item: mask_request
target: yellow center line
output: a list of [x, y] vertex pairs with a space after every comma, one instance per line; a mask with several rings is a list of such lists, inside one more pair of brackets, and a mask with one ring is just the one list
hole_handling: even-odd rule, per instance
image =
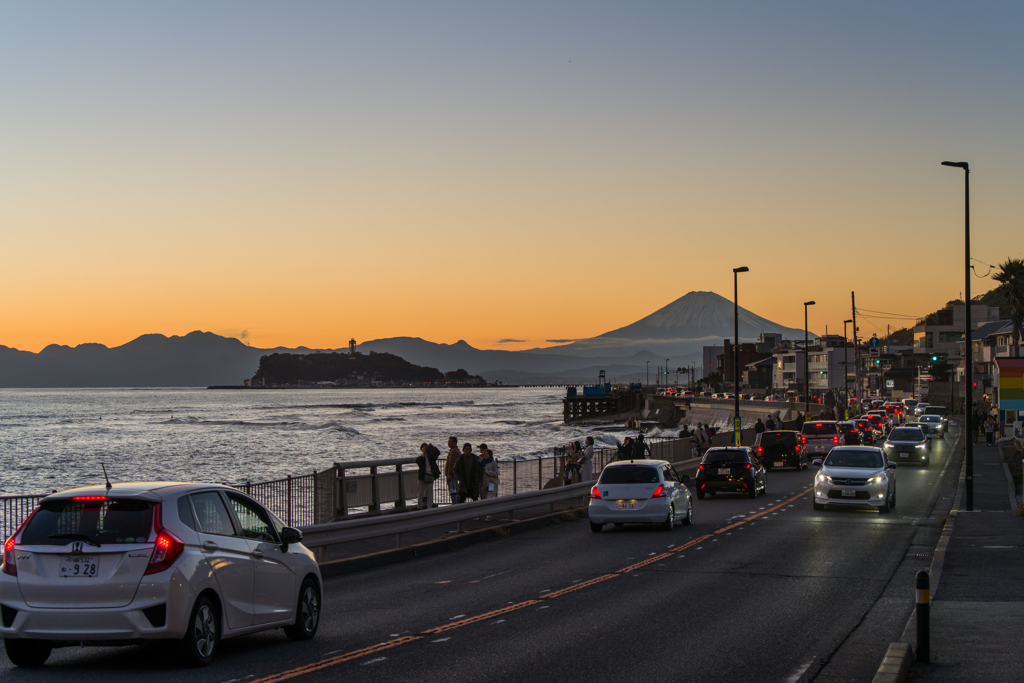
[[548, 594], [539, 599], [525, 601], [479, 615], [462, 619], [423, 631], [419, 636], [405, 636], [333, 657], [323, 659], [313, 663], [258, 679], [253, 679], [248, 683], [276, 683], [351, 661], [422, 639], [427, 635], [434, 635], [483, 621], [527, 607], [540, 604], [544, 600], [560, 597], [569, 593], [593, 586], [622, 574], [630, 572], [660, 561], [700, 543], [712, 537], [782, 508], [812, 491], [812, 487], [793, 497], [737, 522], [691, 540], [671, 550], [621, 569], [614, 573], [603, 575]]

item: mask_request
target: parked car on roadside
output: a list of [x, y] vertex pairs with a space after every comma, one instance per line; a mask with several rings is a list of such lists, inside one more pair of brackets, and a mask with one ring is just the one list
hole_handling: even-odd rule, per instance
[[322, 575], [312, 553], [301, 544], [302, 535], [246, 495], [228, 486], [192, 483], [144, 482], [71, 489], [45, 497], [4, 545], [0, 590], [3, 614], [0, 630], [9, 659], [18, 666], [42, 666], [54, 648], [72, 645], [115, 645], [157, 640], [179, 641], [182, 662], [193, 667], [210, 663], [224, 638], [281, 627], [291, 640], [313, 639], [319, 626], [322, 600]]
[[800, 432], [789, 430], [779, 430], [775, 431], [766, 431], [756, 435], [753, 448], [757, 457], [768, 471], [778, 467], [794, 467], [798, 471], [807, 467], [808, 462], [801, 443]]
[[692, 496], [686, 484], [691, 480], [688, 475], [677, 476], [669, 462], [657, 460], [638, 461], [616, 461], [605, 466], [597, 483], [592, 489], [588, 512], [591, 530], [596, 533], [602, 531], [604, 524], [613, 523], [617, 526], [630, 523], [657, 524], [667, 531], [671, 531], [678, 519], [687, 525], [692, 523]]
[[881, 449], [867, 446], [846, 446], [833, 449], [825, 459], [817, 459], [812, 462], [822, 467], [816, 476], [813, 495], [813, 509], [824, 510], [830, 506], [869, 506], [877, 508], [885, 514], [896, 507], [896, 463], [887, 461]]
[[905, 461], [928, 466], [931, 447], [931, 439], [920, 428], [914, 427], [899, 426], [891, 431], [883, 445], [883, 450], [888, 458], [901, 462]]
[[736, 492], [745, 493], [752, 498], [756, 498], [759, 490], [767, 494], [767, 471], [749, 447], [717, 447], [707, 450], [698, 468], [696, 479], [697, 498], [703, 499], [706, 494], [714, 495], [720, 492]]
[[845, 445], [845, 440], [838, 427], [837, 423], [833, 421], [804, 422], [801, 428], [801, 443], [807, 457], [827, 455], [836, 446]]

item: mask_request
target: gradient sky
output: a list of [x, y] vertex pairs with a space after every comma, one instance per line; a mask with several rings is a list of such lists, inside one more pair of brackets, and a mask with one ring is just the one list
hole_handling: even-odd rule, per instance
[[[406, 335], [495, 349], [546, 346], [545, 340], [589, 337], [631, 323], [694, 289], [732, 296], [732, 267], [749, 265], [740, 289], [742, 306], [785, 325], [803, 327], [803, 300], [816, 299], [810, 327], [841, 331], [855, 289], [861, 308], [920, 316], [959, 296], [963, 286], [963, 172], [939, 166], [942, 159], [971, 163], [973, 255], [988, 265], [1024, 254], [1024, 4], [1018, 2], [505, 2], [173, 2], [4, 2], [0, 6], [0, 344], [35, 351], [50, 343], [120, 345], [143, 333], [183, 334], [198, 329], [239, 337], [245, 329], [253, 346], [340, 347], [349, 341]], [[902, 322], [863, 318], [861, 335]], [[975, 294], [993, 287], [988, 279], [974, 279]]]

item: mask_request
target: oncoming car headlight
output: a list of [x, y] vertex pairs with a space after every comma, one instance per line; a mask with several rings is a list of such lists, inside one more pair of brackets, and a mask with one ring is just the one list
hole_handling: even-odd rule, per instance
[[921, 444], [917, 444], [915, 448], [924, 449], [928, 446], [927, 445], [923, 443]]
[[872, 477], [866, 480], [866, 484], [870, 485], [873, 484], [878, 484], [886, 482], [886, 475], [877, 475], [879, 476]]
[[892, 450], [894, 447], [892, 443], [888, 441], [886, 441], [883, 446], [885, 450]]
[[816, 481], [820, 483], [831, 484], [833, 483], [832, 479], [830, 476], [819, 473], [816, 477]]

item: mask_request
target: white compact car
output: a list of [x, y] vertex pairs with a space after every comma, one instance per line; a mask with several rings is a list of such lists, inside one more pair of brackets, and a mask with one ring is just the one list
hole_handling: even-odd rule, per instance
[[42, 666], [53, 648], [74, 644], [129, 644], [152, 639], [180, 640], [186, 663], [199, 667], [212, 661], [219, 639], [279, 627], [293, 640], [310, 640], [318, 629], [321, 606], [321, 574], [312, 553], [301, 544], [301, 532], [288, 526], [248, 496], [230, 487], [190, 483], [147, 482], [73, 489], [47, 496], [5, 544], [0, 578], [1, 634], [10, 661], [19, 666]]
[[604, 524], [611, 523], [618, 525], [629, 523], [660, 524], [665, 531], [673, 530], [677, 518], [687, 525], [692, 523], [692, 496], [686, 485], [690, 478], [687, 474], [679, 478], [668, 462], [657, 460], [630, 460], [609, 463], [603, 470], [597, 485], [593, 486], [588, 512], [592, 531], [600, 533]]
[[896, 463], [887, 461], [882, 449], [866, 446], [840, 446], [833, 449], [824, 460], [816, 459], [812, 463], [822, 467], [815, 479], [813, 494], [813, 506], [815, 510], [824, 510], [828, 506], [869, 506], [878, 508], [880, 512], [887, 513], [896, 506]]

